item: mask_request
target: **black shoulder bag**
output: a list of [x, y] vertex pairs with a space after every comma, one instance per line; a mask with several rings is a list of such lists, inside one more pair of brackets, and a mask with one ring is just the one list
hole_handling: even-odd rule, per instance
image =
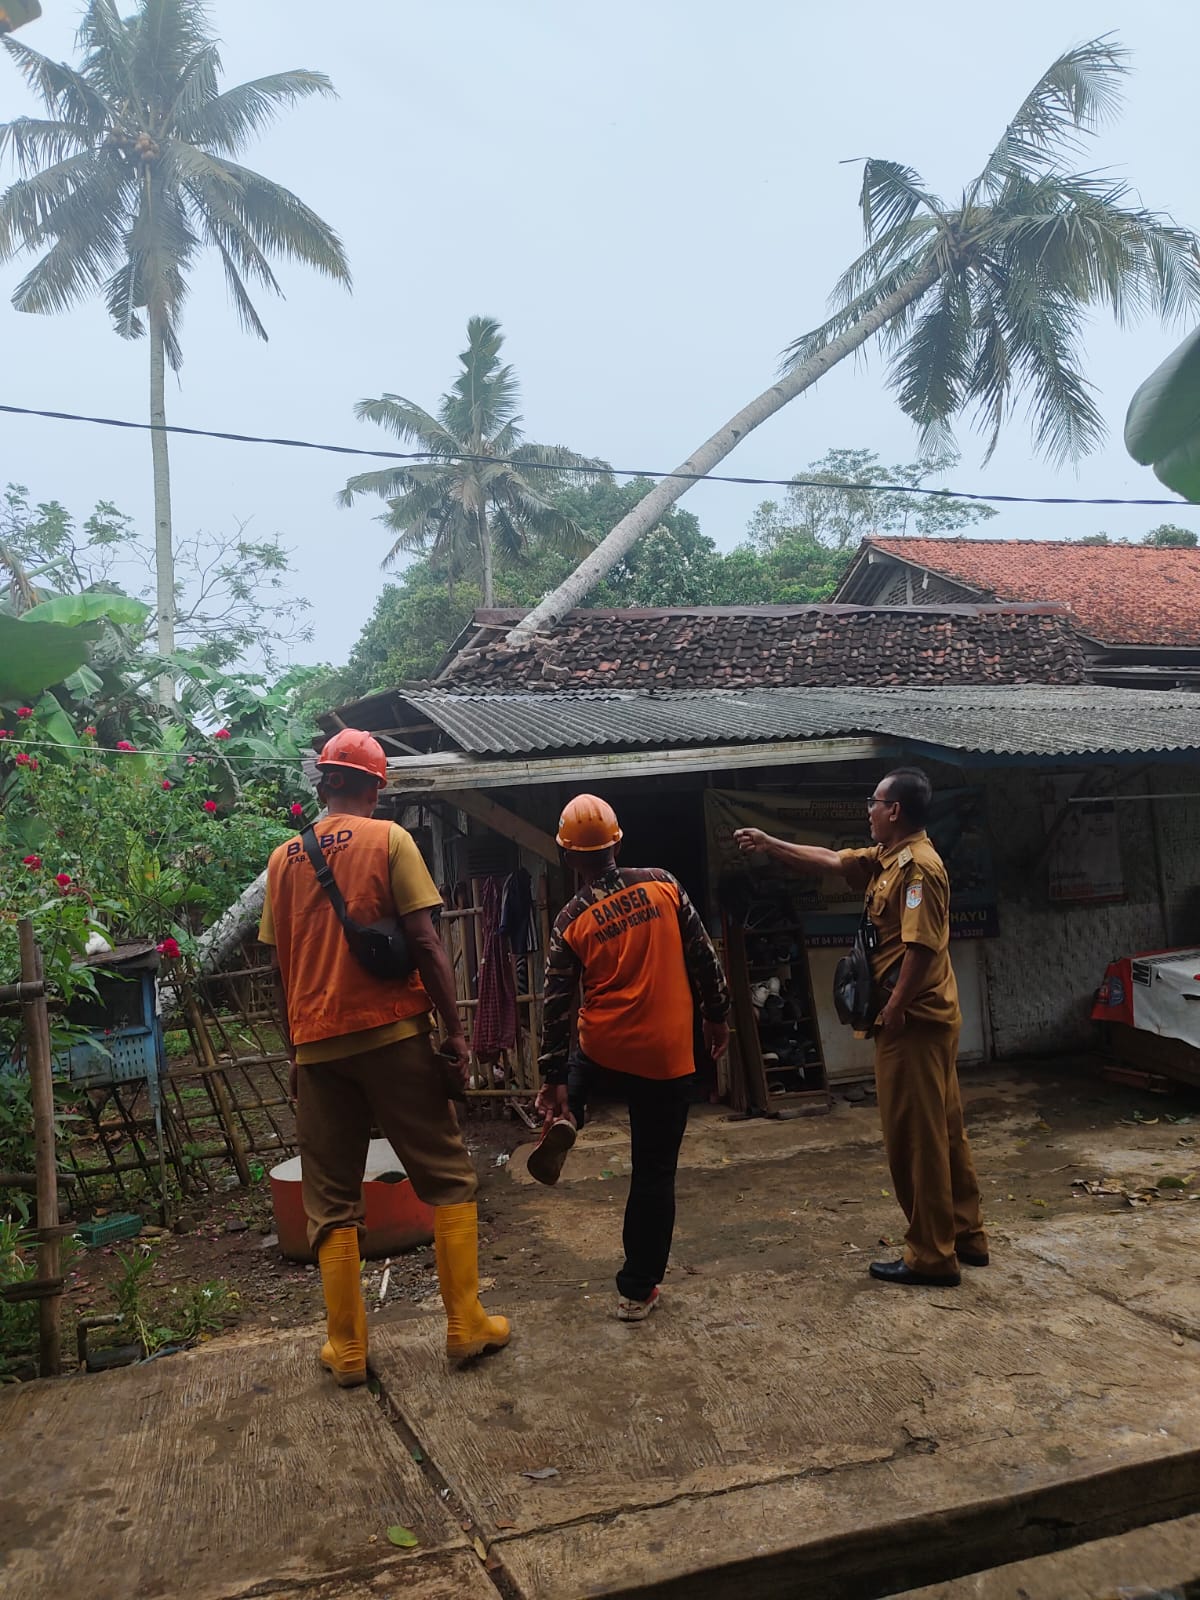
[[834, 975], [833, 992], [835, 1008], [840, 1021], [859, 1032], [872, 1028], [878, 1014], [878, 996], [870, 959], [876, 940], [875, 928], [865, 907], [850, 953], [838, 960]]
[[316, 840], [315, 825], [309, 825], [300, 836], [319, 883], [329, 899], [341, 925], [347, 944], [353, 956], [370, 975], [383, 980], [404, 980], [411, 976], [415, 967], [402, 927], [396, 918], [388, 918], [368, 926], [361, 924], [349, 916], [342, 894], [335, 881], [332, 870]]

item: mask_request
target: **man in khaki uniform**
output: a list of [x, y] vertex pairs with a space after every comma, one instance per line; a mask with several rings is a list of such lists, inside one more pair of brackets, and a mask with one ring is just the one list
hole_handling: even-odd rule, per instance
[[871, 961], [881, 1006], [874, 1028], [876, 1084], [885, 1145], [896, 1195], [909, 1222], [903, 1260], [871, 1264], [872, 1277], [897, 1284], [953, 1286], [960, 1282], [959, 1263], [980, 1267], [988, 1265], [988, 1240], [982, 1224], [978, 1183], [965, 1130], [956, 1064], [961, 1017], [955, 978], [949, 958], [949, 882], [944, 865], [924, 830], [932, 793], [928, 777], [917, 769], [901, 767], [882, 779], [867, 803], [873, 847], [839, 851], [789, 844], [751, 828], [735, 835], [742, 851], [758, 851], [794, 870], [838, 872], [864, 895], [874, 940]]

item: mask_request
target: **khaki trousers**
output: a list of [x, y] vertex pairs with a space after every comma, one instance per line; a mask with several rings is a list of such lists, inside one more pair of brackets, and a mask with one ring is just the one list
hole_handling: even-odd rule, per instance
[[423, 1034], [370, 1051], [339, 1059], [298, 1067], [297, 1131], [302, 1167], [302, 1189], [310, 1246], [315, 1250], [330, 1230], [364, 1223], [362, 1184], [372, 1126], [377, 1125], [394, 1148], [419, 1199], [432, 1206], [461, 1204], [475, 1199], [477, 1181], [429, 1034]]
[[957, 1070], [958, 1025], [909, 1022], [898, 1035], [875, 1037], [877, 1095], [885, 1145], [896, 1197], [908, 1221], [904, 1259], [913, 1270], [947, 1276], [957, 1271], [956, 1248], [982, 1254], [989, 1247], [982, 1223], [978, 1182], [965, 1129]]

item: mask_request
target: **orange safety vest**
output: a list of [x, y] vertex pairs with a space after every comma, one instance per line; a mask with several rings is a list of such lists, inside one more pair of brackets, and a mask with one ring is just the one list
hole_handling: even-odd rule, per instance
[[587, 903], [561, 934], [582, 965], [582, 997], [577, 1020], [579, 1044], [585, 1055], [601, 1066], [645, 1078], [672, 1079], [693, 1073], [693, 999], [679, 922], [680, 896], [675, 882], [638, 878], [597, 902]]
[[[395, 1023], [432, 1010], [432, 1003], [416, 972], [406, 980], [381, 980], [370, 975], [351, 954], [332, 904], [318, 882], [299, 835], [276, 848], [268, 863], [268, 890], [276, 937], [277, 957], [287, 996], [289, 1026], [293, 1043], [299, 1045]], [[389, 868], [389, 830], [395, 825], [385, 820], [340, 817], [331, 831], [318, 831], [317, 837], [351, 917], [365, 926], [396, 915]]]

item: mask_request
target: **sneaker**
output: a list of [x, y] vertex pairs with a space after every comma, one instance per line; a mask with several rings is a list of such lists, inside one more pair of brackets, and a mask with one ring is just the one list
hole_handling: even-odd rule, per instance
[[646, 1320], [655, 1309], [659, 1300], [660, 1291], [657, 1285], [646, 1300], [637, 1300], [622, 1296], [618, 1300], [616, 1315], [618, 1320], [629, 1322]]
[[527, 1166], [530, 1175], [538, 1182], [550, 1186], [557, 1182], [568, 1154], [576, 1141], [577, 1131], [573, 1121], [566, 1117], [556, 1119], [546, 1127], [538, 1144], [528, 1157]]

